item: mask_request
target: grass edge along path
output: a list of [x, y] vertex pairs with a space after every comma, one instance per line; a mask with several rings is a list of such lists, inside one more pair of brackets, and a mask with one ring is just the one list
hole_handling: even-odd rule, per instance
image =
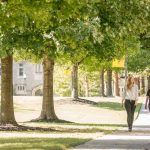
[[[118, 102], [100, 102], [95, 105], [92, 105], [96, 107], [103, 108], [116, 111], [123, 111], [126, 109], [120, 105], [122, 104]], [[142, 104], [143, 103], [138, 103], [136, 108], [135, 112], [139, 112], [141, 108]]]
[[47, 150], [65, 150], [69, 148], [74, 147], [78, 145], [83, 144], [91, 139], [72, 138], [0, 138], [0, 150], [18, 150], [25, 149], [23, 150], [29, 149], [42, 150], [40, 149]]
[[71, 133], [69, 134], [78, 133], [93, 133], [100, 132], [105, 134], [109, 134], [113, 132], [122, 128], [127, 127], [127, 125], [125, 124], [85, 124], [71, 123], [67, 124], [62, 123], [58, 123], [52, 122], [54, 123], [42, 122], [44, 123], [39, 122], [41, 123], [26, 123], [23, 125], [30, 126], [34, 127], [39, 126], [43, 128], [49, 128], [53, 131], [50, 133], [54, 133], [54, 132], [59, 134], [60, 133]]

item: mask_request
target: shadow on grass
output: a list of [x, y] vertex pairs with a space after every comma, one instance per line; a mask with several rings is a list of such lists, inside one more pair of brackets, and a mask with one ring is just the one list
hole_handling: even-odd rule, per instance
[[109, 127], [125, 127], [128, 125], [124, 124], [98, 124], [90, 123], [92, 124], [88, 123], [79, 123], [73, 122], [69, 123], [57, 122], [35, 122], [28, 121], [24, 122], [21, 122], [26, 125], [30, 125], [30, 122], [32, 125], [32, 123], [34, 124], [38, 124], [40, 127], [42, 124], [47, 125], [51, 125], [49, 126], [54, 125], [61, 125], [59, 126], [64, 125], [68, 126], [66, 125], [71, 126], [71, 125], [74, 126], [88, 126], [86, 127], [90, 126], [93, 127], [91, 126], [102, 127], [106, 127], [104, 126]]
[[73, 123], [73, 122], [65, 120], [59, 119], [45, 119], [35, 118], [37, 119], [33, 119], [27, 122], [43, 122], [41, 123], [45, 122], [46, 124], [46, 122], [51, 123]]
[[[15, 126], [6, 125], [4, 126], [0, 125], [0, 131], [9, 131], [13, 132], [13, 131], [17, 132], [34, 133], [60, 133], [58, 134], [67, 133], [95, 133], [100, 132], [105, 134], [112, 133], [112, 131], [116, 131], [118, 129], [117, 127], [113, 128], [113, 127], [109, 129], [110, 128], [99, 128], [98, 126], [83, 128], [69, 127], [69, 128], [66, 126], [42, 126], [44, 127], [29, 126], [29, 123], [28, 126], [21, 125]], [[40, 124], [37, 125], [40, 126]]]

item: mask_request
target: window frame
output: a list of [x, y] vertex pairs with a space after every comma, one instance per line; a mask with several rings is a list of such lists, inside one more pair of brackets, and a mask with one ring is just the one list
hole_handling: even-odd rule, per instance
[[19, 65], [17, 66], [19, 66], [18, 70], [18, 74], [19, 78], [24, 78], [24, 64], [23, 63], [19, 63]]

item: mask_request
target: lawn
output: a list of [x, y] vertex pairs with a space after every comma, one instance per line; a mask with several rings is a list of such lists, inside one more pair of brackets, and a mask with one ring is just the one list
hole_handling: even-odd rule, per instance
[[[124, 111], [125, 110], [124, 107], [121, 106], [121, 103], [117, 102], [100, 102], [95, 105], [95, 106], [100, 108], [104, 108], [109, 110], [120, 111]], [[135, 112], [139, 112], [139, 111], [141, 107], [142, 103], [138, 103], [137, 107], [136, 108]]]
[[[104, 108], [109, 110], [120, 111], [125, 111], [125, 108], [121, 106], [122, 105], [118, 102], [100, 102], [95, 105], [95, 106], [100, 108]], [[142, 103], [138, 103], [138, 105], [136, 107], [135, 113], [135, 117], [136, 119], [138, 115], [142, 105]]]
[[[69, 121], [78, 126], [79, 125], [87, 125], [85, 124], [97, 126], [96, 125], [97, 123], [98, 127], [100, 125], [108, 125], [112, 126], [115, 125], [121, 125], [125, 126], [126, 124], [126, 113], [125, 109], [121, 107], [121, 98], [108, 98], [92, 97], [91, 99], [98, 102], [98, 104], [97, 105], [85, 104], [71, 101], [67, 99], [58, 100], [60, 101], [55, 100], [55, 110], [58, 117], [59, 118], [63, 120]], [[41, 113], [42, 97], [31, 97], [28, 96], [24, 97], [14, 97], [15, 111], [15, 115], [17, 122], [26, 122], [36, 118], [39, 117], [40, 113]], [[135, 115], [135, 119], [137, 115], [138, 117], [138, 112], [140, 108], [141, 104], [140, 102], [137, 107]]]
[[[21, 125], [33, 127], [39, 127], [48, 129], [52, 129], [52, 131], [48, 130], [49, 131], [39, 131], [41, 130], [33, 131], [22, 131], [20, 132], [16, 131], [10, 132], [12, 131], [1, 131], [0, 134], [1, 135], [0, 142], [0, 150], [15, 150], [19, 149], [28, 150], [62, 150], [79, 145], [91, 139], [94, 139], [102, 136], [106, 134], [110, 134], [114, 131], [127, 127], [126, 122], [126, 111], [122, 108], [120, 103], [120, 99], [113, 99], [109, 101], [109, 99], [101, 100], [100, 99], [97, 105], [85, 104], [76, 102], [66, 101], [55, 101], [55, 109], [57, 115], [60, 119], [70, 121], [70, 123], [42, 122], [30, 122], [30, 120], [38, 117], [40, 113], [42, 101], [41, 97], [15, 97], [14, 101], [15, 109], [15, 115], [17, 122]], [[137, 117], [141, 106], [139, 103], [136, 110], [135, 118]]]
[[[126, 124], [126, 112], [124, 111], [118, 111], [114, 109], [110, 109], [105, 107], [95, 107], [94, 105], [86, 104], [75, 102], [73, 102], [69, 100], [61, 100], [59, 101], [55, 101], [55, 110], [57, 115], [60, 119], [65, 120], [76, 123], [85, 124]], [[17, 122], [23, 122], [31, 120], [36, 118], [39, 117], [39, 116], [41, 112], [42, 101], [42, 97], [30, 97], [26, 96], [28, 97], [14, 97], [15, 110], [15, 114]], [[102, 102], [104, 102], [102, 101], [108, 102], [109, 98], [103, 100], [103, 98], [96, 97], [95, 100]], [[115, 107], [118, 108], [119, 108], [120, 98], [112, 98], [114, 99], [110, 102], [117, 102], [118, 104], [119, 105]]]
[[54, 130], [52, 131], [18, 131], [1, 131], [0, 134], [1, 135], [0, 142], [0, 150], [51, 150], [65, 150], [72, 147], [82, 144], [92, 139], [94, 139], [102, 136], [105, 134], [109, 134], [113, 132], [111, 131], [115, 131], [122, 127], [123, 126], [118, 126], [112, 125], [104, 126], [96, 124], [97, 125], [91, 124], [92, 125], [86, 124], [80, 124], [72, 123], [68, 124], [64, 123], [38, 123], [27, 122], [21, 124], [23, 125], [35, 127], [50, 128]]
[[126, 124], [86, 124], [70, 123], [58, 123], [54, 122], [50, 123], [42, 122], [25, 122], [20, 124], [22, 124], [22, 125], [34, 127], [49, 128], [51, 128], [53, 131], [50, 133], [68, 133], [72, 134], [77, 133], [82, 133], [84, 134], [89, 133], [93, 134], [91, 133], [100, 133], [105, 134], [112, 133], [112, 132], [127, 126]]
[[0, 150], [66, 150], [68, 148], [76, 146], [80, 144], [82, 144], [90, 140], [91, 139], [87, 139], [69, 138], [0, 138]]

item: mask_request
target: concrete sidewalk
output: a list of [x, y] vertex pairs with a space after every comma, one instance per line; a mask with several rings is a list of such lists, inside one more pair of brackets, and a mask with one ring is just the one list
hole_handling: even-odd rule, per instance
[[90, 141], [82, 145], [80, 145], [73, 149], [72, 150], [111, 150], [134, 150], [150, 150], [150, 113], [146, 110], [144, 108], [144, 104], [143, 104], [138, 118], [134, 123], [133, 130], [132, 132], [128, 132], [127, 128], [126, 128], [123, 130], [118, 131], [111, 135], [106, 135], [95, 140]]

